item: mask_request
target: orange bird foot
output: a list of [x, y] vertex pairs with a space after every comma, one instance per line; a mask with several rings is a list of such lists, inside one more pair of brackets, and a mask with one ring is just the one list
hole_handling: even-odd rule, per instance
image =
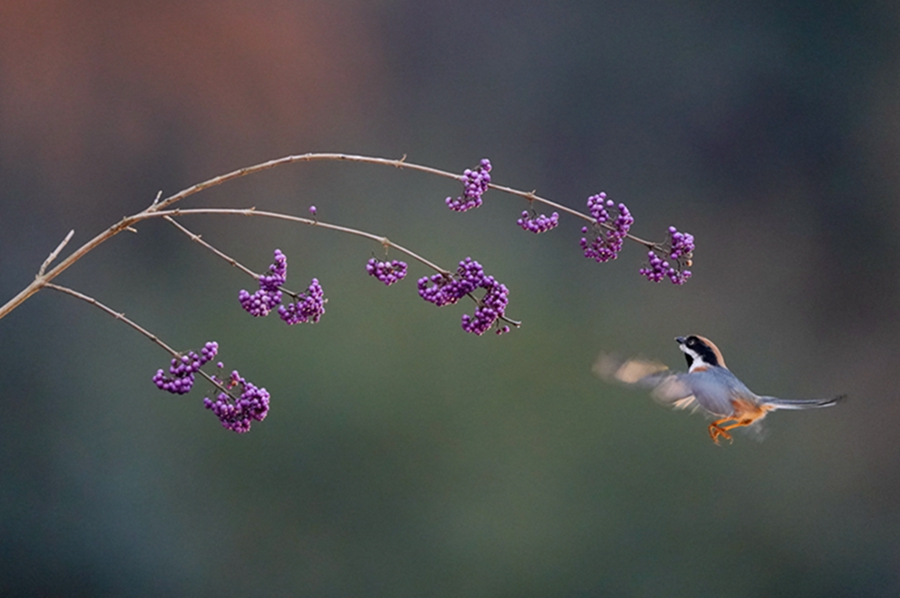
[[709, 434], [712, 439], [716, 445], [719, 445], [719, 438], [720, 436], [726, 439], [731, 443], [733, 443], [733, 438], [726, 430], [716, 425], [720, 422], [715, 422], [710, 424], [708, 428]]
[[[768, 405], [761, 405], [741, 400], [736, 400], [731, 402], [734, 409], [734, 415], [716, 420], [709, 425], [709, 433], [715, 444], [719, 444], [718, 439], [720, 436], [733, 442], [732, 436], [727, 432], [733, 429], [751, 425], [765, 416], [767, 411], [773, 408]], [[727, 422], [733, 422], [728, 425], [721, 425]]]

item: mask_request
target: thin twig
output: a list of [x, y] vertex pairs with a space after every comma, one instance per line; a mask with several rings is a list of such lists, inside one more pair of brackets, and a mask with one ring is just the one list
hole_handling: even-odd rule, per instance
[[181, 358], [181, 353], [170, 347], [155, 335], [127, 317], [121, 312], [117, 312], [94, 298], [69, 288], [49, 282], [45, 282], [44, 286], [75, 297], [96, 307], [133, 328], [176, 358]]
[[[169, 215], [162, 216], [191, 239], [212, 252], [233, 266], [241, 270], [253, 278], [258, 281], [260, 276], [233, 258], [222, 252], [210, 244], [202, 240], [201, 235], [194, 233], [179, 223]], [[295, 299], [298, 299], [299, 294], [283, 286], [278, 286], [279, 290], [289, 295]]]
[[[75, 297], [96, 307], [133, 328], [166, 351], [176, 359], [180, 359], [183, 355], [165, 343], [155, 335], [124, 315], [122, 312], [117, 312], [94, 298], [69, 288], [49, 282], [45, 282], [44, 286]], [[229, 389], [213, 377], [201, 369], [197, 371], [206, 379], [221, 391], [226, 393], [234, 399], [238, 398], [233, 395]]]
[[76, 230], [72, 229], [54, 250], [50, 254], [41, 265], [37, 276], [42, 276], [47, 268], [59, 254], [72, 238]]
[[216, 255], [235, 267], [252, 277], [258, 279], [259, 275], [254, 272], [240, 263], [235, 259], [229, 256], [203, 240], [200, 235], [194, 233], [179, 223], [169, 215], [165, 215], [163, 218], [189, 237], [191, 240], [196, 242], [212, 252]]
[[[521, 197], [530, 201], [535, 201], [557, 210], [585, 220], [593, 224], [597, 224], [609, 230], [617, 230], [614, 226], [608, 223], [597, 223], [593, 217], [563, 205], [539, 196], [534, 191], [526, 192], [508, 187], [490, 183], [489, 188], [509, 194]], [[649, 248], [658, 247], [657, 243], [643, 239], [626, 232], [626, 237]]]
[[441, 274], [448, 275], [452, 273], [409, 249], [394, 242], [383, 236], [352, 228], [303, 217], [254, 209], [218, 208], [188, 208], [154, 212], [145, 212], [134, 216], [135, 221], [144, 220], [159, 217], [172, 217], [188, 215], [208, 214], [254, 216], [277, 219], [309, 225], [354, 235], [374, 241], [403, 253]]

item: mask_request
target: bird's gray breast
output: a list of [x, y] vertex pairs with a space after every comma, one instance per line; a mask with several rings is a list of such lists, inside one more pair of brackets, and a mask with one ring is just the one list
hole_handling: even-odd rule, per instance
[[734, 410], [732, 401], [740, 398], [753, 400], [757, 397], [738, 379], [727, 369], [713, 366], [706, 370], [692, 373], [685, 375], [684, 380], [690, 387], [699, 405], [708, 411], [716, 415], [726, 416], [732, 414]]

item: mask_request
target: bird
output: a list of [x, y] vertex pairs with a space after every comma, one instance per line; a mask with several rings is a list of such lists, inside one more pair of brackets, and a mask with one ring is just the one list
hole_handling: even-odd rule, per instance
[[674, 338], [688, 363], [688, 372], [674, 372], [661, 363], [640, 359], [624, 360], [610, 354], [600, 354], [594, 365], [594, 372], [606, 381], [614, 381], [637, 387], [652, 389], [651, 395], [663, 404], [679, 409], [700, 408], [715, 419], [707, 428], [709, 435], [717, 446], [721, 438], [733, 442], [731, 430], [748, 426], [756, 427], [769, 412], [781, 409], [800, 410], [833, 406], [845, 399], [845, 394], [825, 399], [809, 399], [793, 400], [758, 395], [752, 391], [727, 368], [721, 351], [710, 339], [698, 335]]

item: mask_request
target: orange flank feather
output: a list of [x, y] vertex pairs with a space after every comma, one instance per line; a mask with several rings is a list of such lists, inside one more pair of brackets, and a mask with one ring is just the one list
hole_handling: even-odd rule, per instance
[[[728, 431], [738, 427], [748, 426], [765, 417], [767, 412], [775, 408], [771, 405], [755, 403], [744, 399], [736, 399], [731, 402], [734, 410], [732, 415], [715, 421], [709, 425], [708, 430], [713, 441], [717, 444], [719, 436], [731, 441], [733, 440]], [[728, 421], [736, 422], [725, 426], [721, 425]]]

